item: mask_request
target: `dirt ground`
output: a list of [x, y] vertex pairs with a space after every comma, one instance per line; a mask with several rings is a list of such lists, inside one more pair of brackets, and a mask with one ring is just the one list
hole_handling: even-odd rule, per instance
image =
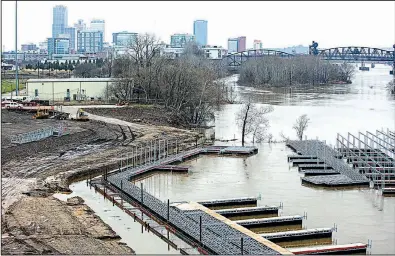
[[90, 108], [89, 112], [93, 114], [102, 116], [111, 117], [130, 122], [134, 122], [139, 119], [139, 123], [146, 124], [154, 125], [167, 126], [181, 128], [186, 128], [181, 125], [174, 122], [172, 116], [169, 112], [158, 106], [148, 105], [134, 105], [121, 108], [112, 109], [106, 108]]
[[[133, 147], [139, 145], [147, 143], [153, 139], [177, 139], [180, 147], [189, 147], [196, 143], [196, 133], [166, 126], [150, 125], [140, 122], [128, 122], [131, 118], [127, 111], [114, 115], [110, 109], [103, 111], [108, 117], [97, 115], [98, 113], [89, 109], [90, 122], [61, 121], [49, 119], [45, 120], [33, 120], [31, 114], [2, 110], [1, 128], [2, 136], [1, 156], [2, 192], [2, 228], [2, 235], [7, 238], [2, 248], [8, 248], [6, 252], [12, 252], [12, 248], [18, 248], [22, 250], [16, 254], [34, 252], [62, 254], [108, 254], [106, 250], [122, 251], [121, 246], [116, 243], [104, 244], [102, 240], [95, 240], [90, 233], [77, 234], [77, 231], [64, 231], [68, 236], [55, 232], [48, 226], [42, 233], [39, 228], [26, 234], [27, 224], [19, 221], [26, 217], [33, 223], [40, 223], [42, 218], [46, 218], [48, 222], [56, 221], [60, 218], [58, 212], [47, 214], [45, 209], [49, 211], [62, 211], [61, 201], [50, 196], [57, 191], [70, 192], [68, 185], [74, 181], [88, 176], [101, 174], [107, 167], [111, 170], [118, 168], [119, 161], [121, 154], [132, 151]], [[24, 133], [51, 126], [57, 127], [61, 122], [70, 134], [59, 137], [51, 137], [39, 141], [16, 145], [11, 144], [11, 137], [16, 134]], [[36, 210], [25, 208], [25, 205], [44, 205]], [[69, 213], [65, 212], [65, 216], [71, 217]], [[81, 249], [86, 245], [89, 250]], [[76, 109], [69, 109], [73, 114]], [[64, 222], [65, 230], [68, 222]]]
[[9, 211], [3, 217], [4, 222], [2, 238], [2, 254], [101, 254], [120, 254], [127, 255], [134, 254], [133, 250], [119, 242], [120, 238], [110, 227], [102, 222], [99, 217], [92, 212], [89, 207], [84, 204], [82, 199], [78, 197], [74, 197], [67, 200], [67, 203], [56, 199], [51, 197], [27, 197], [22, 199], [10, 207]]

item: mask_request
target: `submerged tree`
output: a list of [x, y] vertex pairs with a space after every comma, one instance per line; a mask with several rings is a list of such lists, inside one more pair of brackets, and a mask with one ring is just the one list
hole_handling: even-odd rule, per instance
[[310, 120], [307, 116], [306, 114], [299, 116], [296, 120], [295, 125], [294, 123], [293, 129], [295, 129], [297, 136], [301, 141], [303, 139], [303, 135], [307, 128]]
[[269, 122], [265, 115], [273, 111], [273, 107], [269, 106], [257, 107], [249, 101], [243, 105], [236, 115], [236, 123], [241, 130], [242, 134], [242, 147], [245, 143], [245, 136], [252, 134], [253, 136], [253, 143], [256, 137], [258, 142], [263, 140], [266, 131], [269, 125]]

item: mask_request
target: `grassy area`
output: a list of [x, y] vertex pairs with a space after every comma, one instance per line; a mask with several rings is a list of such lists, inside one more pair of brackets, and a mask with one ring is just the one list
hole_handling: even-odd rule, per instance
[[[15, 80], [1, 80], [1, 92], [4, 93], [8, 93], [16, 90], [16, 87]], [[19, 90], [21, 90], [25, 88], [25, 82], [21, 80], [19, 80]]]

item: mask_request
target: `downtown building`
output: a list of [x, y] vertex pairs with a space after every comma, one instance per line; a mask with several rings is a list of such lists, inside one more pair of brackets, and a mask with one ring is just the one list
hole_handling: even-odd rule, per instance
[[79, 31], [77, 34], [77, 52], [85, 54], [85, 53], [89, 53], [91, 54], [101, 52], [103, 49], [103, 32], [101, 31], [87, 30], [82, 30], [84, 31]]
[[37, 51], [38, 49], [37, 45], [32, 43], [28, 43], [30, 44], [22, 44], [21, 47], [21, 51], [24, 52], [30, 52]]
[[59, 37], [61, 38], [48, 38], [48, 45], [47, 50], [48, 48], [48, 54], [49, 58], [52, 58], [52, 55], [55, 54], [69, 54], [70, 48], [70, 40], [67, 38], [63, 38]]
[[254, 40], [253, 45], [253, 49], [257, 50], [258, 49], [262, 49], [263, 48], [261, 40]]
[[103, 41], [105, 41], [105, 20], [99, 19], [93, 19], [90, 23], [89, 31], [90, 30], [94, 31], [98, 31], [102, 32], [103, 36]]
[[234, 38], [229, 38], [228, 41], [228, 51], [229, 53], [242, 52], [246, 50], [246, 37], [244, 36], [240, 37]]
[[206, 46], [207, 44], [207, 21], [205, 20], [195, 20], [193, 24], [193, 33], [195, 37], [197, 44], [201, 46]]
[[173, 34], [172, 36], [171, 34], [170, 46], [173, 48], [184, 48], [188, 42], [196, 41], [195, 36], [190, 34]]
[[58, 5], [53, 8], [53, 14], [52, 33], [52, 38], [56, 38], [60, 35], [58, 34], [65, 34], [65, 28], [67, 27], [68, 21], [68, 14], [67, 7], [62, 5]]
[[113, 35], [113, 46], [116, 47], [126, 47], [135, 42], [136, 42], [138, 35], [138, 33], [124, 31], [120, 32], [111, 34]]

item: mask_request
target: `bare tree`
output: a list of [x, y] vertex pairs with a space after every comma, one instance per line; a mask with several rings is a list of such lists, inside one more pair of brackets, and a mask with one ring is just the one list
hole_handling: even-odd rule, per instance
[[388, 91], [392, 94], [395, 94], [395, 79], [391, 81], [387, 84], [387, 85], [386, 87]]
[[295, 129], [297, 134], [297, 138], [298, 137], [300, 141], [301, 140], [303, 139], [303, 135], [306, 130], [308, 126], [308, 124], [310, 120], [307, 116], [306, 114], [299, 116], [296, 120], [295, 125], [294, 123], [293, 129]]
[[73, 72], [73, 73], [76, 77], [80, 77], [87, 78], [93, 77], [99, 74], [100, 72], [99, 70], [94, 64], [90, 63], [84, 63], [77, 66], [76, 67]]
[[242, 146], [244, 146], [245, 141], [245, 137], [251, 133], [253, 134], [253, 142], [256, 135], [259, 140], [263, 140], [264, 136], [266, 130], [269, 125], [269, 121], [266, 118], [266, 114], [273, 111], [273, 107], [271, 106], [257, 107], [249, 101], [249, 102], [245, 103], [236, 115], [236, 122], [239, 127], [242, 131]]

